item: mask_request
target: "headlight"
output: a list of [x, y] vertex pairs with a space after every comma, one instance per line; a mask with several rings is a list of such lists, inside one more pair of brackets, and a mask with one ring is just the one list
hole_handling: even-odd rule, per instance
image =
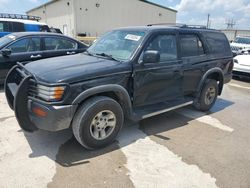
[[233, 62], [238, 64], [238, 60], [237, 59], [233, 59]]
[[39, 85], [38, 83], [37, 88], [37, 97], [44, 99], [44, 100], [49, 102], [56, 101], [60, 101], [63, 97], [66, 86], [58, 86], [50, 87], [42, 85]]

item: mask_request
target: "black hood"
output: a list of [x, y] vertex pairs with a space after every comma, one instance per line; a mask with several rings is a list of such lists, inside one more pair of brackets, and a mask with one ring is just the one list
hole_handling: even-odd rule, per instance
[[69, 83], [89, 79], [100, 76], [110, 74], [121, 71], [128, 71], [130, 70], [129, 66], [125, 63], [115, 61], [101, 58], [87, 55], [82, 53], [80, 54], [66, 56], [62, 56], [53, 58], [44, 59], [32, 62], [25, 65], [26, 70], [35, 76], [37, 80], [49, 83], [55, 83], [62, 82]]

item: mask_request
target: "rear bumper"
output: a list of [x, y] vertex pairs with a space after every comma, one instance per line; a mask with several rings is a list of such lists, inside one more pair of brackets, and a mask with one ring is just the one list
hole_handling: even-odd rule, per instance
[[250, 72], [234, 71], [233, 70], [233, 75], [236, 76], [238, 76], [244, 78], [250, 78]]
[[250, 67], [248, 66], [238, 64], [234, 64], [233, 73], [233, 75], [243, 77], [250, 78]]
[[[40, 129], [50, 131], [56, 131], [65, 129], [69, 128], [75, 112], [77, 107], [76, 105], [62, 105], [54, 106], [50, 104], [45, 104], [42, 102], [37, 101], [33, 99], [28, 96], [30, 79], [33, 77], [21, 71], [19, 67], [14, 67], [9, 73], [6, 79], [5, 86], [5, 93], [9, 106], [14, 110], [16, 118], [20, 126], [23, 130], [31, 132]], [[35, 108], [43, 112], [42, 116], [36, 113]]]

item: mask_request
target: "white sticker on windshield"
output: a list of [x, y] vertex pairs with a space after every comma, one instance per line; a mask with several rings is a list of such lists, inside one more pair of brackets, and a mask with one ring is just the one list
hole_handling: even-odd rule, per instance
[[125, 38], [125, 39], [129, 40], [138, 41], [140, 40], [141, 36], [129, 34], [127, 34]]

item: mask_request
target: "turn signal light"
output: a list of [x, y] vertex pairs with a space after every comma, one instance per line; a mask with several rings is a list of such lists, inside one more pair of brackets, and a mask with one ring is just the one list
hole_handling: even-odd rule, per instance
[[43, 109], [38, 107], [34, 107], [32, 110], [34, 114], [35, 114], [40, 117], [46, 117], [47, 116], [47, 112], [43, 110]]

